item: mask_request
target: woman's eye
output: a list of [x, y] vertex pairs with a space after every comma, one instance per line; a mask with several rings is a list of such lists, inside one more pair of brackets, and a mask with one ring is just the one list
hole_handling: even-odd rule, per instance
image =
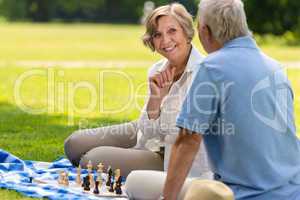
[[154, 33], [153, 36], [153, 38], [158, 38], [162, 35], [159, 33]]
[[175, 33], [177, 30], [175, 28], [171, 28], [170, 30], [169, 28], [169, 33]]

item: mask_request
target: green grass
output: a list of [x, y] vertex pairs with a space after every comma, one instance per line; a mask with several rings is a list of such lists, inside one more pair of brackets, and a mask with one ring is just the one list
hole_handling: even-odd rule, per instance
[[0, 40], [0, 60], [6, 61], [29, 60], [106, 60], [110, 61], [113, 60], [126, 61], [135, 60], [146, 61], [155, 59], [152, 52], [144, 47], [140, 39], [144, 29], [140, 26], [134, 25], [115, 25], [73, 24], [69, 25], [61, 24], [16, 24], [0, 24], [0, 31], [1, 35]]
[[291, 69], [289, 70], [288, 71], [288, 75], [289, 79], [291, 82], [294, 93], [294, 101], [295, 117], [297, 132], [298, 137], [300, 137], [300, 78], [299, 80], [300, 74], [300, 69]]
[[[85, 25], [39, 24], [0, 24], [0, 62], [4, 63], [0, 70], [0, 147], [24, 159], [51, 161], [63, 155], [63, 141], [71, 132], [81, 127], [95, 127], [129, 121], [137, 118], [139, 114], [138, 106], [142, 107], [146, 90], [145, 84], [147, 69], [145, 64], [134, 66], [126, 65], [126, 68], [65, 68], [61, 67], [49, 68], [42, 66], [35, 68], [29, 68], [16, 66], [16, 62], [29, 60], [36, 61], [60, 60], [65, 61], [87, 61], [91, 60], [124, 62], [129, 61], [142, 61], [153, 62], [160, 57], [143, 47], [139, 39], [144, 30], [141, 26], [125, 25], [97, 25], [89, 24]], [[300, 47], [274, 46], [264, 45], [263, 49], [269, 54], [281, 60], [297, 61], [299, 59]], [[300, 70], [294, 69], [289, 69], [288, 74], [295, 92], [296, 126], [300, 127], [300, 77]], [[1, 199], [30, 199], [12, 191], [0, 190]], [[35, 112], [44, 108], [50, 109], [37, 114], [29, 113], [24, 111], [25, 107]], [[91, 104], [92, 100], [96, 100], [94, 107], [87, 112], [83, 111]], [[19, 89], [17, 84], [27, 73], [28, 77], [21, 82]], [[99, 78], [105, 73], [103, 81]], [[79, 88], [84, 85], [90, 88]], [[195, 41], [196, 45], [199, 46], [199, 42]], [[110, 111], [116, 111], [113, 115]]]
[[[63, 154], [63, 141], [73, 130], [78, 129], [78, 123], [88, 119], [88, 126], [98, 126], [132, 120], [138, 117], [139, 111], [135, 104], [142, 106], [143, 101], [143, 97], [136, 99], [131, 98], [136, 94], [142, 96], [145, 92], [146, 68], [133, 68], [124, 70], [116, 69], [86, 69], [82, 68], [70, 69], [61, 69], [57, 68], [48, 70], [43, 68], [40, 69], [27, 69], [15, 67], [8, 68], [0, 68], [0, 78], [2, 81], [0, 88], [0, 132], [2, 137], [0, 137], [0, 146], [5, 149], [25, 159], [45, 160], [51, 161]], [[35, 70], [39, 70], [46, 75], [39, 75], [31, 76], [24, 80], [19, 88], [15, 88], [17, 80], [21, 80], [20, 76]], [[48, 88], [48, 79], [46, 74], [54, 73], [54, 78], [53, 87]], [[77, 84], [79, 87], [82, 82], [88, 83], [91, 89], [83, 88], [73, 89]], [[35, 112], [44, 108], [50, 108], [52, 104], [54, 109], [35, 114]], [[95, 106], [88, 111], [84, 111], [91, 104], [91, 99], [95, 100]], [[102, 82], [98, 78], [104, 71], [105, 75]], [[97, 95], [92, 97], [91, 92], [92, 90]], [[53, 98], [49, 98], [50, 92], [53, 92]], [[63, 76], [58, 75], [63, 72]], [[100, 87], [103, 94], [101, 96]], [[15, 95], [16, 91], [19, 96]], [[138, 86], [141, 86], [138, 91]]]
[[19, 193], [14, 191], [3, 189], [0, 192], [1, 196], [1, 200], [32, 200], [35, 198], [26, 197]]
[[[139, 25], [118, 25], [96, 24], [49, 24], [5, 23], [0, 23], [0, 61], [10, 62], [32, 60], [70, 60], [72, 61], [81, 60], [122, 61], [155, 61], [159, 57], [148, 49], [144, 48], [141, 41], [141, 37], [144, 31], [143, 27]], [[300, 53], [300, 46], [292, 47], [281, 45], [276, 45], [276, 41], [273, 43], [265, 44], [261, 47], [271, 56], [282, 61], [298, 61]], [[195, 36], [194, 43], [200, 48], [199, 40]]]

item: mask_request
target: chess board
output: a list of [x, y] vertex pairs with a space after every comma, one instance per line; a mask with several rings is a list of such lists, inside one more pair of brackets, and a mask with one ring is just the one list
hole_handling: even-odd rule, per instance
[[91, 199], [100, 199], [102, 198], [100, 197], [105, 197], [105, 199], [123, 200], [127, 200], [129, 199], [125, 193], [125, 189], [124, 186], [121, 187], [124, 194], [120, 195], [107, 191], [110, 189], [106, 185], [104, 180], [103, 183], [100, 187], [99, 185], [99, 194], [93, 194], [94, 188], [91, 188], [90, 191], [84, 191], [83, 187], [75, 182], [74, 180], [69, 181], [69, 185], [67, 186], [62, 185], [58, 184], [57, 180], [53, 180], [49, 179], [49, 180], [35, 178], [33, 181], [34, 182], [40, 184], [44, 184], [48, 186], [57, 187], [59, 187], [67, 190], [73, 193], [80, 194], [88, 195], [90, 197], [95, 197]]

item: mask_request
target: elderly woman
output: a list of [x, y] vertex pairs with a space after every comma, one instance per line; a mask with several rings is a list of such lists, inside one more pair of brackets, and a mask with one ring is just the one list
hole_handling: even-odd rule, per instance
[[[154, 64], [150, 69], [148, 74], [149, 86], [148, 97], [141, 115], [140, 119], [134, 122], [118, 125], [93, 129], [81, 130], [77, 131], [67, 138], [65, 142], [65, 152], [70, 161], [75, 165], [79, 164], [84, 168], [90, 159], [95, 166], [100, 162], [122, 170], [123, 175], [127, 176], [132, 170], [167, 170], [171, 146], [175, 141], [178, 131], [175, 125], [176, 116], [180, 110], [181, 106], [194, 75], [203, 57], [191, 43], [194, 33], [193, 25], [191, 16], [181, 4], [174, 3], [172, 4], [159, 7], [152, 12], [146, 21], [146, 32], [143, 37], [144, 44], [152, 50], [157, 52], [165, 58]], [[202, 144], [194, 163], [201, 163], [201, 166], [195, 164], [190, 171], [190, 176], [195, 177], [200, 177], [211, 178], [211, 173], [209, 168], [204, 145]], [[165, 146], [164, 159], [154, 151], [160, 145]]]

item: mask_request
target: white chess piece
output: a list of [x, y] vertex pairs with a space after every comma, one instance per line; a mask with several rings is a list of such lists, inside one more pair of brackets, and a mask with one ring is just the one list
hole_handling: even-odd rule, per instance
[[80, 185], [82, 184], [81, 175], [81, 166], [79, 165], [78, 169], [77, 167], [77, 173], [76, 182], [79, 186]]
[[92, 189], [95, 185], [94, 177], [92, 173], [92, 170], [93, 166], [91, 160], [89, 160], [87, 166], [88, 173], [90, 181], [90, 186]]

